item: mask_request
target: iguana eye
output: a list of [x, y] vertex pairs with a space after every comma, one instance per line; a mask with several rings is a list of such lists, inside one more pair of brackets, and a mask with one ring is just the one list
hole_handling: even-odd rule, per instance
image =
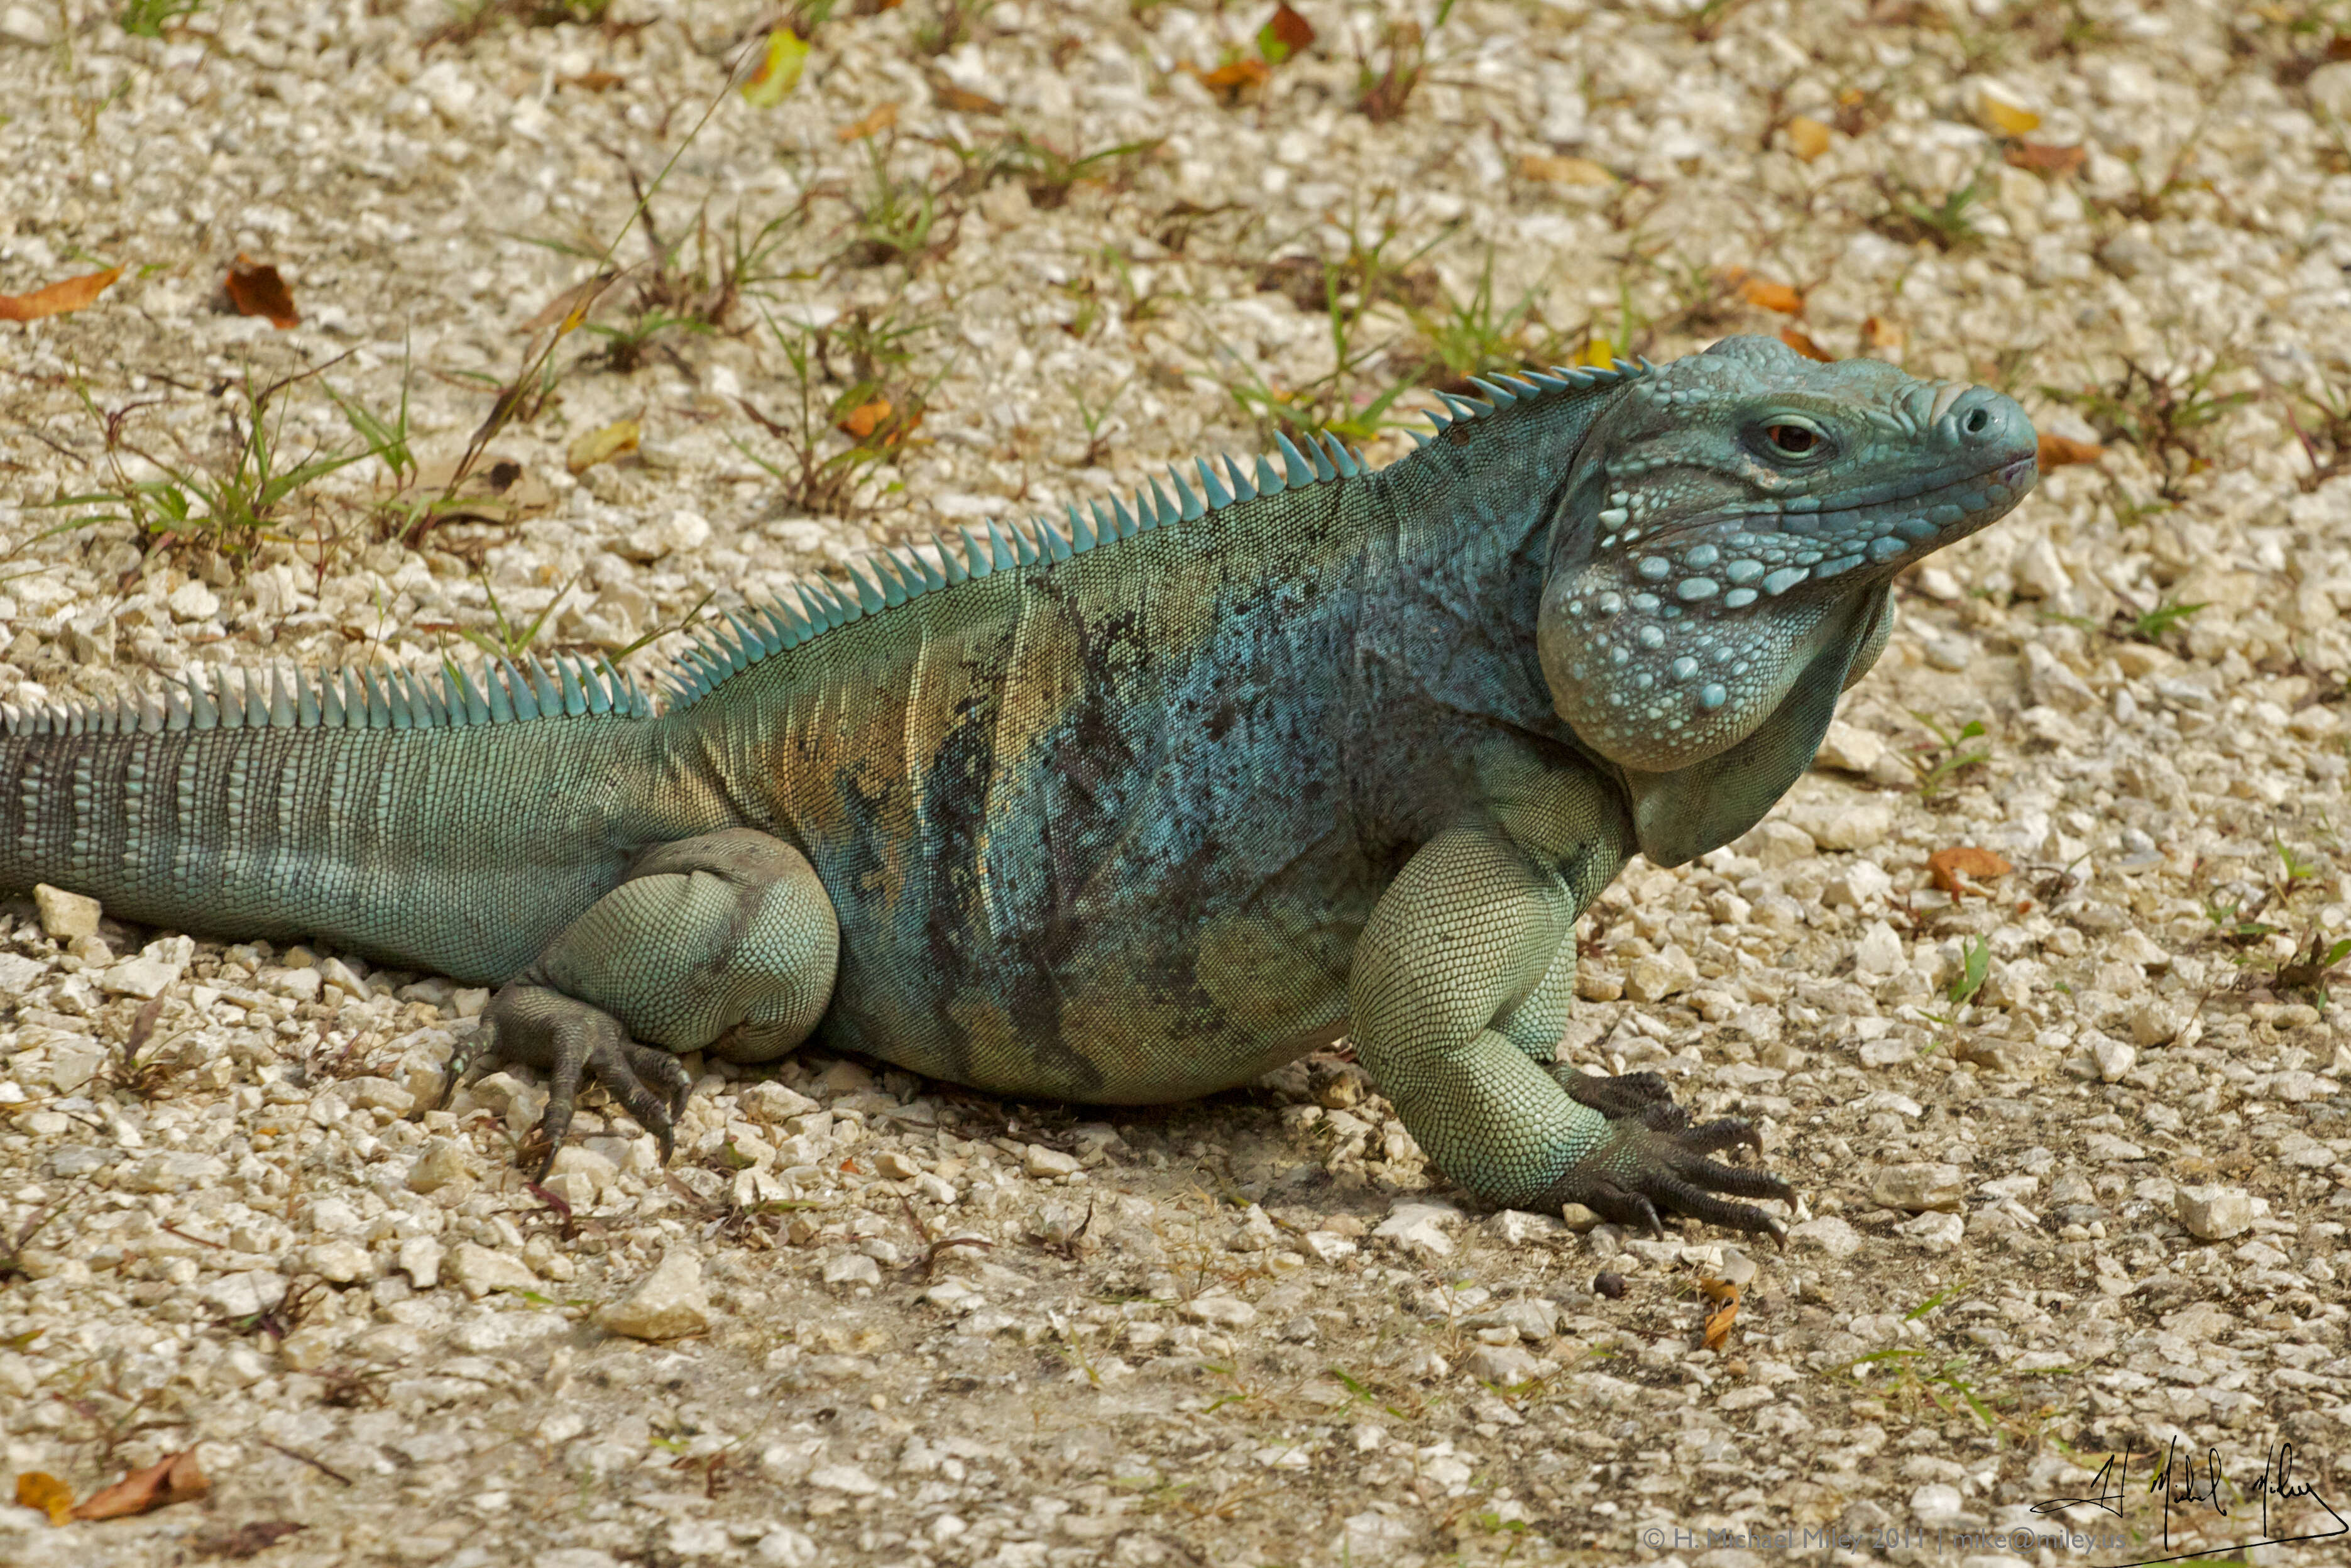
[[1777, 454], [1792, 456], [1803, 456], [1813, 453], [1822, 439], [1815, 431], [1804, 426], [1782, 423], [1768, 426], [1764, 434], [1767, 440]]

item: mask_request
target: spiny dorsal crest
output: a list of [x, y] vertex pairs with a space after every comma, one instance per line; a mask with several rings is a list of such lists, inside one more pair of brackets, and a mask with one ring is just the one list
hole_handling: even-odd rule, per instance
[[[768, 606], [727, 613], [681, 656], [669, 673], [675, 707], [690, 706], [743, 670], [847, 623], [959, 582], [1038, 563], [1064, 560], [1104, 544], [1217, 514], [1264, 496], [1363, 476], [1370, 471], [1362, 455], [1325, 432], [1300, 444], [1278, 434], [1278, 454], [1259, 455], [1249, 465], [1224, 455], [1222, 476], [1206, 457], [1195, 459], [1196, 491], [1179, 466], [1171, 466], [1166, 487], [1155, 478], [1127, 501], [1091, 502], [1090, 516], [1069, 505], [1066, 526], [1040, 516], [1027, 531], [987, 521], [937, 538], [932, 549], [899, 549], [878, 551], [848, 565], [846, 585], [818, 576]], [[1588, 367], [1470, 379], [1492, 401], [1481, 403], [1439, 391], [1449, 415], [1429, 414], [1435, 434], [1541, 397], [1588, 391], [1646, 376], [1656, 367], [1617, 360], [1610, 368]], [[1416, 442], [1424, 447], [1432, 437], [1412, 431]]]
[[311, 674], [298, 668], [218, 673], [210, 690], [193, 666], [183, 685], [122, 696], [111, 704], [57, 704], [22, 708], [0, 704], [7, 735], [121, 735], [239, 728], [407, 729], [463, 727], [558, 716], [615, 714], [646, 717], [652, 707], [643, 691], [610, 664], [559, 654], [550, 659], [502, 659], [484, 664], [476, 679], [455, 663], [444, 660], [439, 680], [402, 670]]
[[[737, 673], [828, 632], [954, 584], [1040, 563], [1065, 560], [1102, 545], [1221, 513], [1269, 495], [1361, 477], [1369, 472], [1362, 455], [1326, 432], [1299, 444], [1278, 434], [1277, 452], [1245, 464], [1225, 455], [1222, 475], [1205, 458], [1196, 459], [1196, 490], [1179, 466], [1138, 490], [1132, 500], [1068, 507], [1066, 527], [1040, 517], [1026, 530], [989, 521], [937, 539], [934, 551], [904, 549], [878, 551], [847, 566], [848, 584], [814, 577], [767, 607], [730, 612], [696, 640], [669, 671], [674, 709], [693, 705]], [[0, 706], [0, 732], [8, 735], [114, 735], [262, 727], [374, 729], [445, 728], [591, 715], [651, 716], [647, 694], [609, 663], [561, 656], [486, 662], [475, 678], [444, 659], [438, 682], [401, 671], [221, 673], [211, 691], [192, 667], [181, 686], [123, 696], [114, 703]], [[1481, 403], [1439, 391], [1449, 415], [1429, 414], [1434, 434], [1545, 396], [1582, 392], [1645, 376], [1655, 367], [1619, 360], [1607, 369], [1588, 367], [1470, 379], [1491, 401]], [[1432, 438], [1412, 431], [1420, 446]]]

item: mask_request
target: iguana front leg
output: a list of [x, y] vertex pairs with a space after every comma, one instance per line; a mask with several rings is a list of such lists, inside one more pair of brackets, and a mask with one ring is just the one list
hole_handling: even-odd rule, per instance
[[736, 829], [664, 844], [639, 858], [623, 882], [568, 926], [529, 968], [502, 988], [487, 1010], [487, 1061], [528, 1064], [549, 1073], [550, 1095], [540, 1130], [548, 1145], [536, 1175], [543, 1177], [568, 1129], [582, 1072], [602, 1083], [669, 1154], [673, 1125], [692, 1086], [673, 1052], [709, 1048], [732, 1061], [766, 1061], [788, 1052], [810, 1032], [831, 998], [840, 946], [837, 915], [811, 866], [790, 844], [751, 829]]
[[1448, 829], [1416, 852], [1380, 900], [1357, 947], [1350, 985], [1355, 1050], [1423, 1148], [1446, 1176], [1496, 1205], [1544, 1211], [1579, 1201], [1608, 1219], [1657, 1229], [1659, 1210], [1780, 1238], [1784, 1228], [1758, 1207], [1713, 1197], [1714, 1192], [1790, 1200], [1791, 1189], [1769, 1173], [1724, 1166], [1706, 1156], [1738, 1142], [1760, 1142], [1743, 1123], [1718, 1122], [1694, 1129], [1652, 1074], [1595, 1081], [1571, 1074], [1575, 1092], [1547, 1067], [1573, 992], [1575, 917], [1616, 866], [1552, 845], [1532, 848], [1490, 819]]

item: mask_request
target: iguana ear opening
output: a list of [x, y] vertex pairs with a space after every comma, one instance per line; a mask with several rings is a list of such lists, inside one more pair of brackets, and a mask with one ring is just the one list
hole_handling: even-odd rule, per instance
[[1741, 836], [1761, 820], [1810, 765], [1835, 713], [1838, 696], [1884, 647], [1892, 615], [1889, 584], [1867, 595], [1858, 606], [1849, 632], [1830, 638], [1797, 676], [1783, 699], [1766, 720], [1736, 744], [1688, 767], [1669, 772], [1645, 772], [1626, 768], [1623, 774], [1633, 800], [1635, 834], [1641, 851], [1655, 865], [1668, 867], [1682, 864]]

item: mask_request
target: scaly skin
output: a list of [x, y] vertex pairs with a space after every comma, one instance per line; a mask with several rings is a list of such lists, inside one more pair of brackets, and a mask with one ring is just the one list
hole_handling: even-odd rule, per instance
[[1884, 647], [1896, 571], [2004, 513], [2033, 483], [2034, 433], [2015, 403], [1988, 390], [1925, 385], [1873, 361], [1817, 366], [1770, 340], [1737, 339], [1664, 368], [1509, 382], [1414, 457], [1374, 476], [1290, 454], [1254, 470], [1259, 495], [1138, 502], [1144, 520], [1084, 522], [875, 562], [841, 612], [818, 590], [813, 629], [789, 612], [716, 644], [684, 674], [690, 700], [664, 716], [584, 713], [609, 695], [594, 680], [538, 699], [570, 715], [493, 724], [478, 693], [444, 688], [461, 727], [417, 695], [370, 703], [376, 728], [306, 727], [298, 696], [240, 706], [261, 727], [207, 728], [201, 698], [99, 734], [96, 717], [20, 722], [0, 744], [0, 886], [46, 881], [98, 894], [120, 915], [236, 936], [315, 936], [394, 964], [504, 983], [490, 1012], [496, 1058], [549, 1071], [549, 1159], [587, 1071], [664, 1139], [686, 1087], [670, 1051], [771, 1060], [808, 1038], [987, 1091], [1107, 1103], [1175, 1100], [1243, 1082], [1343, 1032], [1439, 1169], [1491, 1203], [1540, 1208], [1572, 1200], [1654, 1228], [1660, 1209], [1778, 1235], [1778, 1221], [1734, 1197], [1789, 1197], [1777, 1178], [1707, 1157], [1755, 1134], [1736, 1121], [1691, 1128], [1651, 1077], [1588, 1081], [1549, 1065], [1574, 988], [1574, 921], [1635, 852], [1676, 865], [1745, 832], [1809, 764], [1838, 697]]

